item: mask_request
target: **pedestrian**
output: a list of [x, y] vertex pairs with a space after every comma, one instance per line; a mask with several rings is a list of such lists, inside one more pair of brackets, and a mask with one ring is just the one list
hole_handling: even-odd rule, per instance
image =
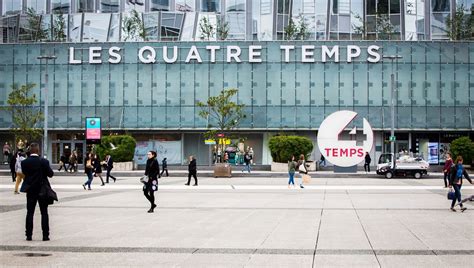
[[297, 163], [295, 161], [295, 157], [293, 154], [290, 161], [288, 161], [288, 171], [289, 175], [288, 188], [290, 188], [292, 184], [293, 188], [295, 187], [294, 179], [294, 176], [296, 171], [296, 167]]
[[194, 179], [195, 182], [193, 186], [198, 186], [197, 173], [197, 169], [196, 160], [194, 156], [192, 154], [190, 157], [189, 155], [188, 173], [188, 180], [186, 184], [184, 184], [190, 186], [191, 176], [195, 178]]
[[368, 152], [366, 152], [365, 157], [364, 169], [366, 173], [370, 172], [370, 168], [371, 158]]
[[63, 155], [65, 154], [61, 155], [59, 163], [60, 165], [58, 171], [62, 171], [61, 170], [63, 167], [66, 172], [67, 172], [66, 164], [68, 161], [65, 155]]
[[227, 152], [225, 152], [224, 155], [224, 163], [228, 163], [229, 156]]
[[145, 196], [150, 203], [150, 208], [147, 213], [153, 213], [156, 206], [155, 201], [154, 192], [158, 190], [158, 178], [157, 178], [160, 173], [159, 165], [156, 157], [157, 155], [155, 151], [149, 151], [147, 154], [148, 159], [147, 160], [145, 174], [149, 179], [144, 183], [143, 190]]
[[447, 153], [447, 158], [445, 162], [443, 170], [444, 176], [444, 183], [445, 187], [443, 188], [447, 188], [448, 187], [449, 177], [451, 173], [450, 172], [451, 167], [453, 164], [451, 153]]
[[16, 180], [16, 173], [15, 169], [17, 154], [10, 154], [9, 164], [11, 176], [12, 178], [12, 182], [15, 182]]
[[250, 167], [251, 162], [251, 158], [248, 152], [245, 152], [244, 157], [244, 161], [245, 165], [243, 169], [242, 170], [243, 173], [246, 169], [249, 172], [247, 173], [251, 173], [251, 165]]
[[69, 157], [68, 166], [66, 171], [69, 171], [71, 174], [74, 170], [74, 172], [77, 172], [77, 152], [75, 151], [73, 151]]
[[308, 170], [307, 170], [305, 158], [304, 154], [302, 154], [301, 153], [300, 158], [297, 163], [298, 172], [300, 177], [300, 188], [304, 188], [304, 183], [303, 176], [308, 174]]
[[113, 179], [115, 184], [116, 181], [116, 178], [110, 174], [112, 169], [113, 169], [113, 159], [110, 154], [107, 154], [106, 157], [105, 163], [107, 172], [106, 173], [106, 183], [109, 183], [109, 177]]
[[461, 210], [461, 212], [464, 212], [467, 208], [462, 206], [464, 205], [461, 202], [461, 189], [463, 181], [462, 177], [464, 176], [472, 185], [474, 183], [473, 182], [470, 178], [467, 172], [463, 166], [463, 160], [462, 156], [458, 156], [456, 159], [455, 163], [451, 168], [451, 174], [450, 178], [449, 189], [454, 188], [454, 193], [455, 191], [454, 198], [451, 204], [451, 211], [456, 212], [456, 209], [454, 209], [455, 204], [457, 199], [460, 204]]
[[88, 153], [85, 159], [84, 164], [84, 171], [88, 178], [86, 182], [83, 184], [82, 185], [85, 191], [86, 189], [86, 185], [88, 186], [87, 190], [91, 190], [91, 184], [93, 180], [93, 175], [94, 167], [92, 163], [93, 158], [92, 153]]
[[43, 238], [42, 241], [49, 241], [49, 227], [48, 204], [48, 200], [40, 199], [39, 195], [42, 183], [50, 184], [48, 178], [52, 178], [54, 174], [53, 170], [51, 169], [49, 161], [46, 159], [39, 157], [39, 145], [33, 142], [30, 146], [30, 156], [21, 162], [21, 167], [25, 177], [24, 181], [21, 188], [21, 192], [26, 192], [27, 206], [26, 225], [26, 240], [31, 242], [33, 233], [33, 221], [36, 204], [39, 203], [41, 214], [41, 222]]
[[17, 154], [16, 161], [15, 169], [16, 175], [16, 181], [15, 185], [14, 194], [19, 194], [19, 188], [20, 184], [24, 178], [25, 177], [22, 171], [21, 164], [22, 161], [26, 159], [26, 154], [22, 151], [24, 150], [20, 149]]
[[11, 147], [8, 142], [5, 142], [4, 146], [3, 144], [3, 149], [4, 163], [8, 163], [9, 159], [10, 161]]
[[165, 158], [167, 157], [163, 158], [162, 163], [162, 170], [159, 177], [162, 177], [165, 171], [166, 171], [166, 175], [167, 177], [169, 176], [168, 172], [167, 163], [167, 158]]
[[94, 154], [93, 157], [92, 164], [94, 167], [94, 176], [97, 177], [97, 175], [100, 179], [102, 184], [100, 185], [102, 186], [106, 185], [105, 184], [103, 179], [101, 175], [102, 173], [102, 168], [100, 159], [98, 155], [96, 154]]
[[325, 167], [326, 165], [326, 160], [323, 154], [321, 154], [320, 161], [319, 160], [319, 165]]
[[250, 164], [252, 165], [256, 164], [254, 162], [254, 152], [252, 147], [251, 146], [248, 152], [250, 159]]

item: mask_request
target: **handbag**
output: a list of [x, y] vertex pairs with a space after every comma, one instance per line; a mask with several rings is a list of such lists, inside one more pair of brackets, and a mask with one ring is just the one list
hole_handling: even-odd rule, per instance
[[51, 205], [55, 202], [53, 201], [58, 201], [58, 198], [56, 192], [52, 189], [50, 184], [48, 180], [46, 179], [45, 178], [43, 174], [43, 165], [41, 165], [41, 178], [42, 178], [41, 182], [41, 186], [39, 194], [38, 193], [39, 199], [45, 200], [47, 203], [47, 204]]
[[144, 184], [148, 183], [149, 179], [150, 178], [146, 175], [145, 175], [140, 178], [140, 182]]
[[454, 190], [450, 189], [447, 194], [447, 199], [450, 200], [455, 200], [455, 194]]
[[303, 163], [299, 165], [298, 169], [300, 172], [307, 173], [307, 168], [306, 170], [305, 162], [303, 162]]
[[93, 167], [91, 161], [92, 160], [88, 160], [86, 163], [86, 167], [90, 169], [94, 168]]

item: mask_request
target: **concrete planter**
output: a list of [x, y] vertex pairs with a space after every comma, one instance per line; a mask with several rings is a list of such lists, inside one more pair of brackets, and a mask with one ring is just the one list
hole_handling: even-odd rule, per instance
[[116, 171], [132, 171], [133, 169], [133, 161], [128, 161], [130, 162], [114, 162], [113, 167], [114, 165], [113, 170]]
[[[288, 163], [282, 163], [272, 162], [271, 167], [271, 171], [278, 172], [288, 172]], [[316, 171], [316, 162], [312, 161], [307, 161], [306, 163], [307, 167], [309, 164], [308, 171]]]
[[226, 163], [216, 163], [214, 167], [214, 176], [215, 178], [220, 177], [228, 177], [228, 178], [232, 177], [232, 169], [230, 164]]

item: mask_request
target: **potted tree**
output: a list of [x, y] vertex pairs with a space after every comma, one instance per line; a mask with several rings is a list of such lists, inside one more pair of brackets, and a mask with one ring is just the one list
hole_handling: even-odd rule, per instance
[[[271, 170], [274, 171], [285, 172], [289, 170], [287, 164], [293, 154], [297, 160], [301, 154], [305, 155], [305, 159], [308, 160], [309, 157], [313, 149], [313, 145], [312, 140], [306, 137], [296, 136], [288, 136], [281, 135], [271, 137], [269, 141], [269, 146], [271, 154], [273, 161], [272, 160]], [[309, 170], [315, 170], [315, 162], [307, 162], [311, 164], [310, 165]]]
[[114, 170], [119, 171], [128, 171], [133, 170], [133, 159], [135, 150], [136, 142], [132, 136], [128, 135], [116, 135], [114, 136], [109, 136], [103, 137], [100, 144], [96, 146], [95, 150], [98, 155], [103, 160], [107, 154], [111, 155], [112, 159], [114, 159]]
[[[204, 135], [206, 139], [216, 141], [217, 150], [220, 150], [224, 154], [226, 147], [226, 139], [234, 139], [233, 130], [238, 127], [240, 123], [246, 116], [243, 111], [245, 105], [236, 103], [232, 101], [233, 96], [238, 93], [238, 89], [223, 89], [218, 96], [210, 96], [206, 103], [198, 102], [197, 106], [201, 108], [199, 115], [208, 121], [208, 130]], [[231, 166], [227, 163], [216, 163], [214, 167], [214, 177], [225, 176], [230, 176], [231, 172]], [[223, 158], [221, 158], [221, 162], [222, 162]]]

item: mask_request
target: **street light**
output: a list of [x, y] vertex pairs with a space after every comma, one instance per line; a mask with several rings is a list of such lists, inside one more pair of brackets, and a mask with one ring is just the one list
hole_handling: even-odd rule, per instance
[[395, 158], [395, 134], [394, 136], [395, 128], [395, 106], [394, 104], [395, 100], [394, 96], [395, 86], [395, 77], [393, 69], [393, 65], [394, 61], [402, 58], [402, 56], [398, 55], [383, 55], [383, 58], [391, 60], [391, 133], [390, 142], [391, 146], [390, 148], [393, 155]]
[[47, 158], [48, 154], [47, 155], [48, 133], [48, 82], [48, 61], [51, 60], [55, 60], [57, 57], [54, 55], [41, 55], [36, 58], [40, 60], [41, 63], [41, 60], [46, 60], [45, 84], [44, 91], [45, 98], [44, 99], [44, 126], [43, 145], [43, 157]]

